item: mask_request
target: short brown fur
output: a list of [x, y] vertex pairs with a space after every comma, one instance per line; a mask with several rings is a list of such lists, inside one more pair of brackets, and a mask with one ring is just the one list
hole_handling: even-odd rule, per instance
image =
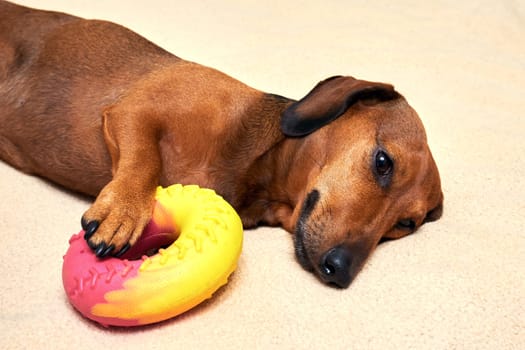
[[[315, 272], [323, 281], [346, 287], [382, 238], [400, 238], [412, 232], [425, 222], [440, 218], [443, 200], [438, 171], [427, 144], [424, 128], [416, 113], [390, 85], [363, 81], [348, 77], [334, 77], [320, 83], [300, 102], [256, 90], [216, 70], [180, 59], [125, 28], [105, 21], [86, 20], [65, 14], [34, 10], [0, 0], [0, 159], [25, 172], [43, 177], [70, 189], [98, 197], [82, 218], [89, 245], [101, 256], [121, 253], [136, 241], [150, 218], [156, 186], [175, 183], [192, 184], [213, 188], [237, 209], [247, 229], [261, 224], [278, 225], [293, 233], [297, 257], [302, 266]], [[395, 165], [389, 177], [376, 174], [377, 149], [387, 150]], [[345, 250], [342, 256], [327, 258], [335, 248]], [[399, 226], [409, 218], [414, 225]]]

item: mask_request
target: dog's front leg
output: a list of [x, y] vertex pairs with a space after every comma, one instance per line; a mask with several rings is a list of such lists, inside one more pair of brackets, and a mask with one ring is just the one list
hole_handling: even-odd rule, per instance
[[113, 179], [104, 187], [91, 207], [82, 217], [82, 225], [85, 232], [85, 238], [97, 256], [102, 257], [109, 255], [119, 256], [125, 253], [138, 239], [151, 217], [156, 186], [158, 185], [161, 168], [161, 163], [158, 139], [158, 128], [154, 119], [150, 117], [146, 111], [138, 111], [119, 105], [107, 108], [103, 115], [103, 131], [106, 144], [112, 160]]

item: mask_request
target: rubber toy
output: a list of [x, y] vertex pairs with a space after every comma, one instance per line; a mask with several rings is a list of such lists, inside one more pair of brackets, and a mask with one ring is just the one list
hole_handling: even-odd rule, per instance
[[[64, 256], [62, 274], [64, 288], [71, 303], [82, 315], [105, 326], [138, 326], [166, 320], [187, 311], [208, 298], [219, 288], [227, 283], [228, 277], [236, 268], [242, 247], [242, 222], [232, 207], [212, 190], [191, 186], [173, 185], [166, 188], [157, 188], [156, 202], [152, 218], [137, 243], [121, 258], [98, 259], [91, 251], [83, 238], [83, 231], [71, 237], [69, 249]], [[149, 251], [157, 251], [150, 256], [142, 255]]]

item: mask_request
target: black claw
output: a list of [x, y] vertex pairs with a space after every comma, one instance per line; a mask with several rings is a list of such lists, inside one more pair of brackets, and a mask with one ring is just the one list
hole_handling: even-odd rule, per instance
[[85, 240], [89, 240], [92, 236], [94, 233], [94, 232], [90, 234], [89, 234], [86, 232], [85, 231], [84, 238]]
[[126, 253], [131, 247], [131, 244], [130, 243], [126, 243], [122, 249], [116, 254], [115, 253], [115, 257], [120, 257]]
[[114, 249], [116, 247], [112, 244], [106, 248], [102, 253], [100, 257], [106, 257], [111, 254], [111, 253]]
[[107, 247], [106, 243], [102, 242], [96, 248], [94, 252], [96, 256], [100, 258], [103, 257], [103, 254], [107, 248]]
[[85, 232], [84, 237], [84, 239], [88, 240], [91, 238], [98, 228], [100, 224], [99, 222], [95, 220], [88, 223], [83, 219], [82, 220], [82, 226]]
[[81, 226], [83, 230], [86, 230], [87, 226], [89, 223], [83, 216], [81, 219]]

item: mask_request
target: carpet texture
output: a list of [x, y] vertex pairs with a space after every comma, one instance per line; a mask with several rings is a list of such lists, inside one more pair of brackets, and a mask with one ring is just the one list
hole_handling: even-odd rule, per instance
[[295, 263], [291, 235], [280, 229], [268, 228], [246, 231], [242, 257], [230, 283], [204, 304], [179, 317], [157, 325], [133, 329], [105, 329], [81, 317], [69, 304], [61, 285], [61, 265], [70, 235], [78, 231], [81, 214], [89, 207], [89, 201], [62, 190], [42, 180], [22, 174], [0, 162], [0, 349], [359, 349], [522, 349], [525, 344], [525, 218], [525, 139], [525, 3], [521, 1], [310, 1], [147, 1], [19, 0], [19, 4], [71, 13], [88, 18], [106, 19], [125, 25], [181, 57], [219, 69], [256, 88], [294, 98], [303, 97], [319, 80], [338, 74], [393, 83], [419, 113], [427, 129], [428, 139], [441, 172], [445, 199], [445, 213], [441, 220], [424, 226], [416, 235], [380, 245], [349, 289], [339, 290], [325, 286]]

